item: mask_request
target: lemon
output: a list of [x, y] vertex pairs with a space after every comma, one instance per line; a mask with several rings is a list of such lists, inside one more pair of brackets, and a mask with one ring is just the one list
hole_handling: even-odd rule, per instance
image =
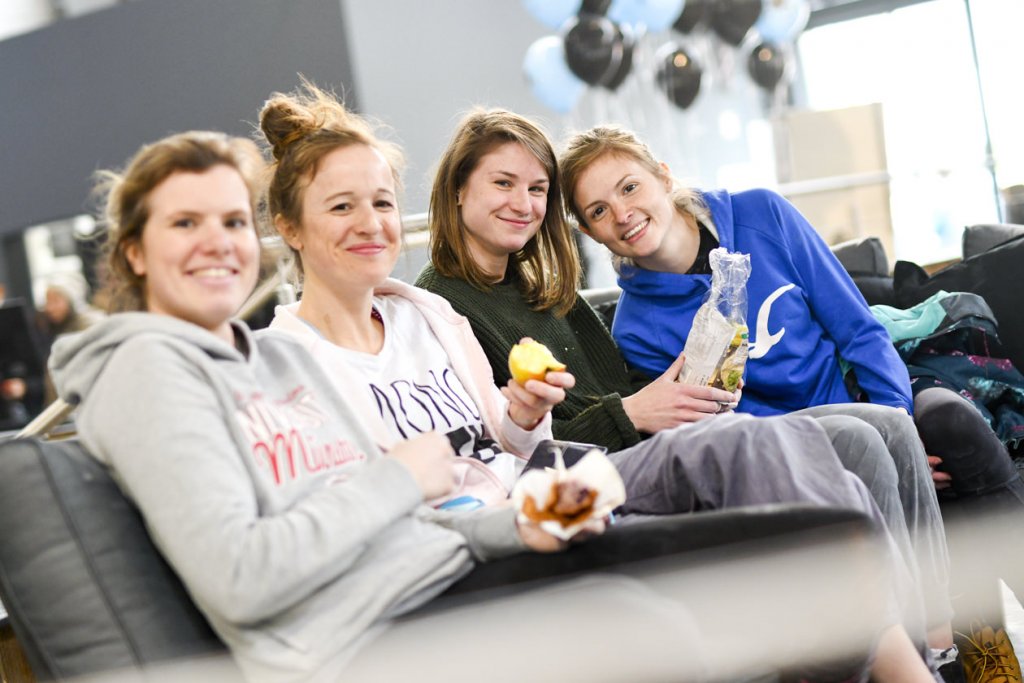
[[557, 360], [546, 346], [536, 341], [529, 342], [513, 345], [509, 355], [509, 369], [512, 376], [518, 383], [523, 384], [530, 379], [543, 381], [548, 371], [562, 371], [566, 369], [565, 365]]

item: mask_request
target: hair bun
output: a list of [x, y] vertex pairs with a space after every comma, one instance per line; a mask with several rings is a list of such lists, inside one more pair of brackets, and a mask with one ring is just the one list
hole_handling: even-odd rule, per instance
[[310, 110], [285, 95], [275, 94], [265, 104], [260, 113], [260, 127], [270, 147], [275, 160], [280, 161], [290, 145], [318, 128], [316, 118]]

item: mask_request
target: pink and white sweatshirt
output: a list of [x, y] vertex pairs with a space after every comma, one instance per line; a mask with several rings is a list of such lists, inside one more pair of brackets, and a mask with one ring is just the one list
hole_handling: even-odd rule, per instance
[[[495, 385], [490, 364], [474, 335], [467, 319], [454, 311], [446, 299], [395, 279], [388, 279], [374, 290], [377, 298], [395, 298], [395, 305], [412, 304], [425, 320], [433, 339], [423, 339], [419, 348], [408, 348], [408, 353], [417, 358], [428, 355], [424, 349], [431, 344], [437, 344], [480, 416], [485, 437], [496, 440], [502, 447], [485, 463], [473, 457], [457, 457], [458, 485], [453, 493], [433, 503], [469, 495], [490, 504], [504, 500], [529, 457], [541, 440], [552, 438], [550, 413], [534, 429], [527, 431], [515, 424], [508, 415], [507, 401]], [[353, 411], [362, 417], [365, 427], [383, 450], [389, 449], [399, 437], [387, 426], [366, 376], [353, 360], [353, 352], [333, 344], [297, 315], [298, 304], [277, 307], [269, 329], [288, 334], [302, 343], [321, 364], [331, 379], [350, 403]], [[390, 334], [388, 327], [392, 322], [385, 318], [385, 333]]]

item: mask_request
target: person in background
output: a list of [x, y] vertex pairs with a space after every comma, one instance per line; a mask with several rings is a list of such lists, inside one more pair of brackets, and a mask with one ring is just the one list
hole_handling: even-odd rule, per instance
[[21, 299], [7, 300], [6, 295], [6, 286], [0, 282], [0, 308], [4, 309], [5, 334], [0, 338], [0, 431], [13, 431], [23, 427], [43, 408], [44, 384], [44, 374], [32, 311]]
[[25, 403], [28, 393], [28, 385], [25, 379], [26, 371], [25, 366], [19, 363], [13, 362], [2, 365], [0, 369], [0, 432], [19, 429], [27, 424], [31, 417]]
[[[23, 426], [27, 421], [28, 417], [23, 405], [22, 400], [26, 393], [26, 385], [22, 377], [24, 373], [15, 367], [5, 367], [0, 370], [0, 431], [13, 429]], [[6, 299], [6, 285], [0, 281], [0, 306], [3, 306]]]
[[[781, 443], [772, 435], [790, 429], [791, 423], [756, 420], [737, 421], [735, 415], [717, 415], [739, 397], [731, 393], [702, 387], [684, 387], [668, 379], [635, 388], [607, 330], [578, 293], [579, 264], [570, 229], [562, 213], [558, 171], [554, 152], [545, 134], [528, 119], [503, 110], [474, 110], [462, 120], [439, 163], [430, 199], [431, 259], [416, 284], [447, 298], [457, 311], [468, 318], [499, 382], [509, 379], [507, 359], [510, 348], [524, 335], [543, 341], [577, 378], [564, 400], [552, 408], [555, 437], [606, 445], [625, 480], [635, 513], [660, 514], [704, 506], [697, 492], [672, 477], [694, 477], [697, 482], [713, 472], [725, 488], [740, 496], [736, 502], [751, 505], [771, 481], [805, 480], [805, 473], [825, 464], [817, 455], [832, 448], [826, 434], [815, 424], [816, 441]], [[861, 456], [887, 457], [879, 435], [854, 419], [834, 421], [836, 448], [856, 448]], [[817, 495], [838, 495], [848, 477], [831, 457], [837, 473], [816, 483]], [[907, 535], [901, 513], [895, 518]], [[745, 433], [763, 435], [746, 441]], [[661, 472], [658, 463], [663, 462], [670, 472]]]
[[[85, 278], [78, 273], [70, 272], [53, 274], [47, 279], [44, 304], [37, 314], [37, 324], [40, 335], [41, 350], [44, 360], [48, 357], [54, 341], [62, 335], [81, 331], [101, 320], [104, 314], [89, 303], [89, 289]], [[58, 398], [48, 371], [44, 379], [43, 405], [48, 405]]]
[[88, 284], [79, 273], [66, 272], [52, 275], [47, 279], [44, 304], [40, 311], [40, 326], [47, 352], [56, 338], [63, 334], [82, 331], [102, 318], [102, 312], [94, 308], [89, 302]]

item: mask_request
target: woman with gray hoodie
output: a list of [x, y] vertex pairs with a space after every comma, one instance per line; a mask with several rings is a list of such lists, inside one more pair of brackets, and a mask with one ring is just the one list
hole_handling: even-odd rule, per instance
[[[448, 492], [455, 483], [451, 448], [446, 437], [431, 432], [381, 451], [317, 364], [295, 340], [274, 334], [255, 338], [244, 323], [231, 319], [256, 284], [260, 249], [254, 225], [254, 183], [263, 163], [253, 143], [217, 133], [191, 132], [172, 136], [142, 148], [121, 175], [110, 175], [108, 195], [110, 294], [118, 314], [55, 344], [51, 365], [60, 396], [78, 406], [77, 428], [84, 446], [105, 464], [142, 513], [152, 538], [251, 681], [338, 680], [358, 649], [399, 616], [419, 608], [471, 572], [476, 563], [530, 550], [557, 551], [563, 544], [534, 526], [517, 523], [510, 507], [492, 507], [468, 513], [444, 514], [422, 504]], [[685, 614], [658, 606], [662, 626], [683, 640], [694, 637]]]

